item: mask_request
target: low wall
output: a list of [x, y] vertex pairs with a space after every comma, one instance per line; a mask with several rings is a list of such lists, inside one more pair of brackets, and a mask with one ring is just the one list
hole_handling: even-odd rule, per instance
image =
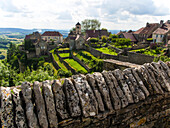
[[70, 53], [72, 58], [76, 61], [89, 72], [90, 72], [90, 68], [81, 61], [80, 59], [73, 55], [72, 51], [71, 53]]
[[116, 53], [118, 53], [122, 50], [115, 47], [111, 46], [113, 45], [108, 44], [108, 46], [115, 50]]
[[154, 60], [154, 56], [151, 56], [143, 54], [131, 52], [128, 52], [128, 57], [129, 61], [127, 62], [135, 63], [136, 64], [140, 64], [149, 63], [153, 61]]
[[25, 128], [29, 127], [36, 128], [49, 128], [47, 127], [56, 128], [105, 128], [103, 127], [116, 128], [118, 127], [123, 128], [152, 128], [169, 127], [170, 115], [170, 69], [165, 63], [161, 62], [158, 63], [146, 64], [137, 69], [132, 69], [128, 68], [123, 71], [117, 69], [113, 71], [98, 73], [83, 75], [79, 74], [65, 79], [63, 84], [58, 80], [41, 82], [43, 83], [34, 82], [33, 85], [27, 82], [23, 82], [20, 90], [16, 87], [0, 87], [0, 96], [1, 102], [0, 106], [1, 110], [1, 122], [0, 126], [9, 128], [12, 127], [18, 127]]

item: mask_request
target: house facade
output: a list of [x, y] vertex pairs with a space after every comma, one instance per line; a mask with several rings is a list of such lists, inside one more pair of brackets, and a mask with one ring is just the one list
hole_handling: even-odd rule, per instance
[[44, 41], [49, 42], [52, 40], [54, 40], [55, 43], [62, 43], [63, 41], [63, 35], [61, 33], [54, 31], [47, 31], [45, 32], [41, 35], [41, 36]]
[[163, 22], [161, 19], [160, 25], [161, 26], [154, 31], [152, 36], [154, 44], [155, 43], [159, 43], [163, 42], [164, 44], [168, 44], [168, 42], [170, 35], [170, 20], [169, 20], [164, 23]]

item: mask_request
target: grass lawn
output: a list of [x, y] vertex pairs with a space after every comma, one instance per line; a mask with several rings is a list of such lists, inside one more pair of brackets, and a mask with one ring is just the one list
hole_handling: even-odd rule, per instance
[[54, 57], [54, 58], [57, 63], [61, 68], [62, 70], [67, 71], [68, 71], [64, 64], [60, 62], [59, 58], [56, 54], [52, 53]]
[[78, 72], [84, 73], [88, 73], [86, 69], [79, 64], [78, 62], [73, 59], [65, 59], [66, 62]]
[[69, 50], [71, 49], [68, 48], [59, 48], [58, 51]]
[[106, 47], [101, 47], [103, 48], [94, 48], [97, 50], [102, 52], [106, 54], [114, 55], [118, 55], [119, 54], [114, 51], [112, 51]]
[[59, 56], [62, 57], [69, 57], [70, 55], [70, 53], [59, 53]]

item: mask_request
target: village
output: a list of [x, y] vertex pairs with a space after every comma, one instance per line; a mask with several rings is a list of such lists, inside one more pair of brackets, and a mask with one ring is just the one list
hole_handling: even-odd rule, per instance
[[[20, 51], [25, 52], [28, 59], [35, 58], [44, 57], [47, 62], [52, 62], [53, 66], [56, 70], [68, 71], [69, 69], [73, 74], [80, 73], [86, 73], [94, 71], [111, 70], [118, 68], [123, 69], [129, 67], [133, 67], [152, 62], [155, 58], [161, 58], [161, 56], [166, 56], [168, 59], [170, 55], [169, 46], [170, 48], [170, 20], [165, 22], [161, 19], [160, 23], [146, 23], [146, 26], [140, 28], [136, 31], [128, 30], [130, 31], [121, 31], [116, 34], [109, 33], [107, 29], [91, 30], [86, 30], [82, 32], [81, 25], [79, 22], [76, 24], [74, 30], [71, 30], [67, 37], [64, 39], [62, 34], [56, 31], [47, 31], [42, 34], [42, 36], [39, 32], [35, 32], [25, 37], [25, 45], [27, 42], [27, 47], [20, 45], [19, 48]], [[20, 66], [20, 70], [22, 70], [22, 66]]]

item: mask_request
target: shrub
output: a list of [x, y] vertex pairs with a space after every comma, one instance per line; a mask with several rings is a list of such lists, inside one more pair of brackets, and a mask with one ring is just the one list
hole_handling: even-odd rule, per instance
[[102, 36], [102, 42], [106, 43], [107, 41], [107, 37], [106, 36]]
[[98, 42], [100, 40], [97, 38], [91, 38], [90, 41], [92, 43]]
[[150, 45], [150, 49], [156, 49], [157, 47], [157, 43], [151, 43]]

